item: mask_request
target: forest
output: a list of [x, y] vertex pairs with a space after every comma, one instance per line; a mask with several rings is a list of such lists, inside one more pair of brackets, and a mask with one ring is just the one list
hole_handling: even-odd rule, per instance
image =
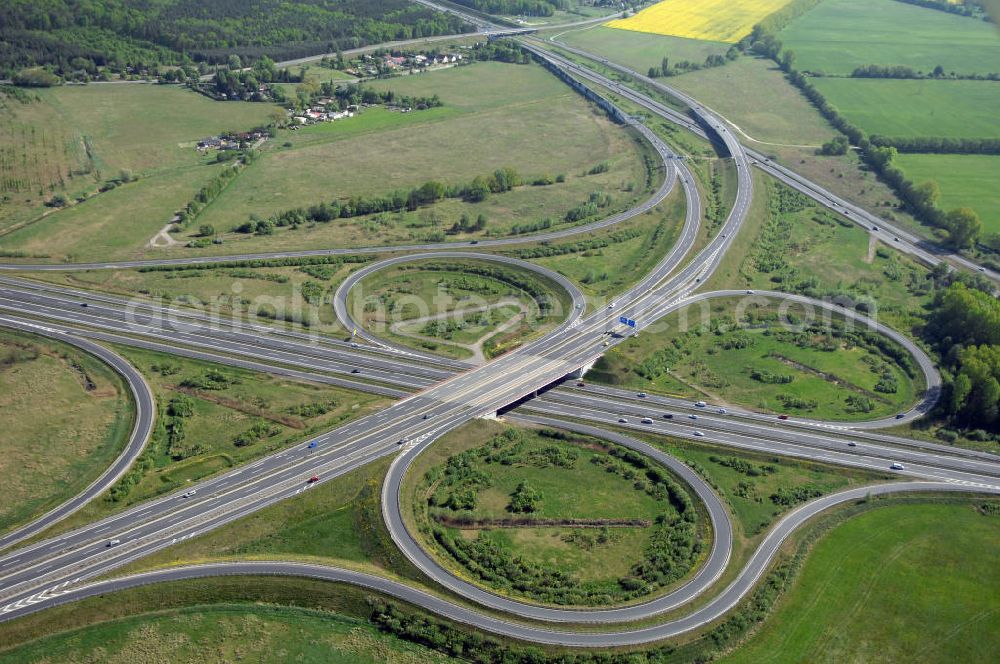
[[10, 77], [20, 70], [42, 65], [63, 78], [76, 71], [108, 67], [115, 71], [157, 64], [177, 65], [189, 62], [223, 63], [234, 53], [249, 63], [265, 55], [279, 61], [388, 41], [465, 32], [472, 29], [460, 19], [405, 0], [216, 0], [207, 3], [194, 0], [8, 0], [0, 5], [0, 76]]

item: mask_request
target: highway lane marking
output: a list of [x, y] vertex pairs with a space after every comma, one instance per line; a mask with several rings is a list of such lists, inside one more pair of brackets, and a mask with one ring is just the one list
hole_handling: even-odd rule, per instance
[[[33, 569], [40, 569], [48, 574], [47, 568], [51, 568], [54, 562], [76, 553], [98, 542], [81, 543], [78, 548], [61, 552], [31, 565], [14, 570], [0, 578], [8, 578], [13, 574], [22, 574]], [[321, 471], [331, 466], [333, 471], [339, 467], [370, 451], [366, 445], [346, 455], [337, 457], [327, 461], [320, 467]], [[176, 514], [173, 512], [168, 512], [157, 517], [151, 521], [132, 526], [116, 534], [119, 538], [124, 538], [138, 530], [151, 528]], [[256, 479], [249, 484], [233, 489], [228, 495], [240, 490], [267, 480], [285, 470], [285, 468], [279, 468], [270, 474]], [[258, 500], [261, 495], [266, 497], [276, 492], [274, 490], [264, 493], [258, 492], [244, 495], [236, 501]], [[102, 546], [97, 553], [74, 563], [77, 567], [86, 562], [100, 556], [107, 556], [108, 550]], [[224, 509], [229, 503], [220, 500], [228, 494], [223, 494], [217, 498], [210, 499], [215, 505], [212, 509], [216, 510]], [[291, 483], [293, 488], [297, 473], [292, 473], [278, 485], [277, 492], [284, 491], [283, 484]], [[141, 544], [144, 538], [154, 537], [156, 532], [149, 534], [140, 534], [129, 541], [132, 545]], [[197, 503], [189, 503], [184, 509], [197, 506], [200, 508], [207, 507], [210, 500]], [[186, 518], [188, 522], [204, 517], [199, 513]], [[31, 579], [14, 584], [13, 588], [28, 583]], [[116, 547], [112, 552], [117, 553], [124, 550]], [[0, 591], [9, 591], [10, 587]], [[90, 534], [87, 530], [82, 534]], [[174, 525], [172, 522], [165, 525]]]
[[[540, 374], [547, 373], [554, 367], [566, 368], [566, 362], [552, 358], [533, 367], [530, 377], [531, 380], [536, 380]], [[548, 352], [554, 352], [575, 341], [575, 335], [567, 335], [556, 347], [548, 349]], [[486, 395], [481, 395], [470, 404], [476, 406], [481, 406], [488, 402], [494, 398], [494, 394], [493, 393]], [[529, 365], [533, 363], [530, 359], [526, 361], [521, 361]], [[497, 397], [505, 397], [504, 392], [495, 395]], [[640, 301], [647, 298], [640, 296], [635, 300]], [[462, 392], [468, 392], [468, 389]]]
[[[329, 351], [334, 357], [317, 354], [316, 350], [305, 344], [297, 344], [295, 351], [269, 348], [249, 341], [237, 341], [230, 339], [217, 339], [219, 332], [204, 328], [193, 332], [179, 332], [136, 321], [121, 320], [128, 326], [128, 332], [147, 338], [176, 342], [180, 340], [192, 346], [217, 352], [232, 353], [238, 348], [248, 352], [251, 357], [264, 358], [308, 369], [348, 374], [352, 364], [358, 364], [357, 360], [337, 356], [338, 351]], [[105, 331], [119, 332], [121, 328], [113, 324], [114, 319], [104, 318], [94, 314], [66, 310], [33, 302], [34, 314], [51, 318], [70, 325], [89, 325]], [[417, 387], [431, 384], [434, 379], [411, 373], [412, 368], [381, 368], [366, 362], [361, 362], [370, 377], [389, 382], [403, 376]], [[0, 298], [1, 308], [12, 309], [20, 313], [24, 306], [23, 299]]]

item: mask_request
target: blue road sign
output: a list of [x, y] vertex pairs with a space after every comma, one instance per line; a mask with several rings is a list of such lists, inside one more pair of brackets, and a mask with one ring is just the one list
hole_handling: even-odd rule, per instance
[[636, 321], [628, 318], [624, 316], [619, 316], [619, 322], [630, 327], [634, 328], [638, 327]]

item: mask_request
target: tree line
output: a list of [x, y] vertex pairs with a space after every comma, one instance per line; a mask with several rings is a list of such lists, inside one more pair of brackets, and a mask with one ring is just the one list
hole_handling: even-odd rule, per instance
[[739, 48], [734, 45], [728, 49], [726, 55], [714, 54], [707, 56], [703, 63], [699, 63], [683, 59], [672, 64], [668, 56], [663, 57], [659, 66], [650, 66], [647, 72], [648, 78], [669, 77], [692, 71], [721, 66], [739, 57]]
[[869, 64], [854, 69], [850, 76], [855, 78], [919, 79], [975, 80], [985, 80], [996, 81], [1000, 80], [1000, 73], [994, 72], [983, 74], [976, 73], [970, 74], [957, 74], [953, 72], [946, 74], [942, 65], [938, 65], [929, 73], [917, 70], [912, 67], [903, 65], [893, 65], [889, 66], [873, 64]]
[[892, 147], [902, 153], [974, 154], [1000, 154], [1000, 138], [961, 138], [920, 136], [916, 137], [891, 137], [874, 134], [869, 137], [870, 144], [879, 147]]
[[396, 190], [386, 195], [367, 197], [355, 196], [343, 202], [336, 200], [307, 207], [298, 207], [280, 212], [267, 219], [252, 218], [234, 230], [241, 233], [269, 234], [277, 227], [295, 227], [308, 222], [329, 222], [339, 218], [349, 218], [381, 213], [400, 213], [404, 211], [413, 211], [445, 199], [461, 199], [471, 202], [483, 201], [492, 193], [506, 192], [522, 184], [522, 179], [516, 170], [510, 167], [504, 167], [487, 176], [477, 176], [467, 184], [447, 185], [435, 180], [431, 180], [409, 190]]

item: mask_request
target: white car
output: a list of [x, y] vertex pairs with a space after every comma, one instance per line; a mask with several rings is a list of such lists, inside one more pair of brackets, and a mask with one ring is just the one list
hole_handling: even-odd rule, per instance
[[707, 405], [707, 403], [703, 401], [696, 401], [694, 405], [699, 408], [705, 408]]
[[108, 541], [106, 546], [110, 548], [118, 545], [122, 542], [121, 541], [120, 539], [112, 539]]
[[900, 463], [896, 462], [891, 464], [890, 468], [893, 470], [903, 470], [904, 466]]
[[647, 397], [647, 393], [643, 392], [639, 392], [637, 396], [640, 398], [645, 398]]
[[703, 437], [704, 435], [703, 431], [697, 430], [693, 434], [697, 437]]
[[646, 424], [652, 424], [653, 422], [653, 420], [652, 419], [647, 417], [648, 418], [643, 418], [641, 421], [641, 423]]
[[717, 411], [720, 414], [726, 414], [727, 412], [728, 411], [724, 408], [718, 408]]
[[188, 498], [194, 496], [197, 492], [197, 490], [191, 490], [182, 494], [181, 498]]
[[628, 422], [627, 418], [623, 417], [620, 417], [618, 421], [620, 423], [628, 423]]

